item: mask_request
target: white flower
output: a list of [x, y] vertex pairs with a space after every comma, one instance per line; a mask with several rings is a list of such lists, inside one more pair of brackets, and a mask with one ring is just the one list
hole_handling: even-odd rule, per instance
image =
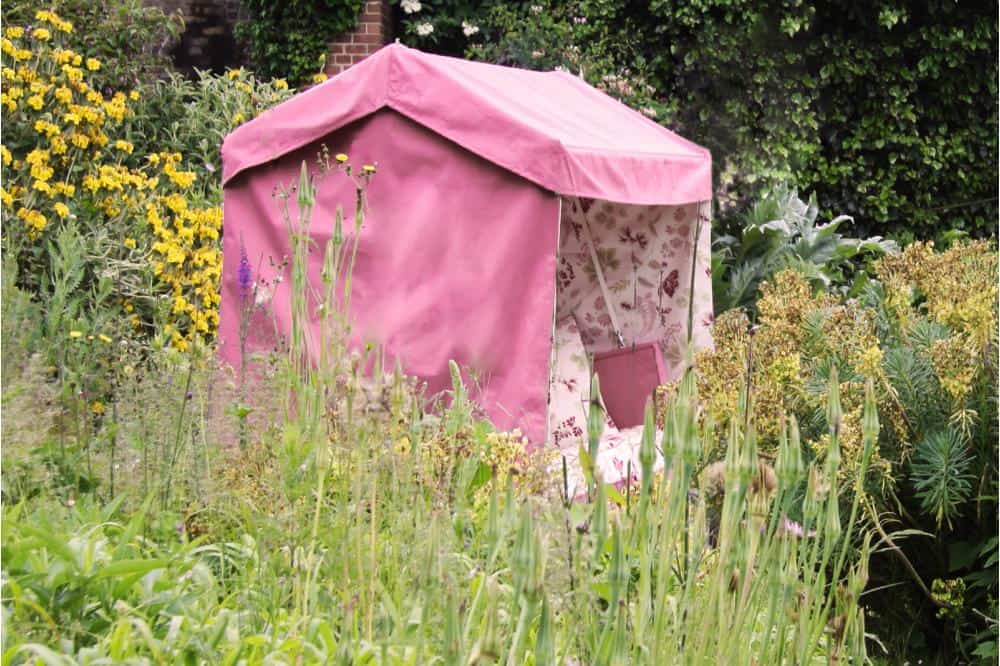
[[533, 5], [530, 7], [530, 11], [534, 14], [538, 14], [542, 13], [543, 9], [543, 7], [539, 5]]
[[657, 114], [656, 110], [651, 107], [644, 107], [640, 109], [641, 113], [651, 118], [656, 118]]
[[402, 0], [401, 6], [405, 13], [410, 14], [419, 12], [423, 8], [419, 0]]
[[259, 288], [255, 289], [255, 307], [261, 307], [270, 302], [273, 297], [274, 288], [268, 285], [264, 285]]
[[480, 28], [465, 21], [462, 21], [462, 28], [463, 32], [466, 37], [470, 37], [475, 34], [479, 32]]
[[544, 51], [538, 50], [533, 50], [531, 54], [532, 58], [537, 59], [542, 57], [545, 55]]
[[430, 34], [434, 31], [434, 26], [430, 23], [421, 23], [416, 26], [416, 31], [419, 36], [426, 36]]

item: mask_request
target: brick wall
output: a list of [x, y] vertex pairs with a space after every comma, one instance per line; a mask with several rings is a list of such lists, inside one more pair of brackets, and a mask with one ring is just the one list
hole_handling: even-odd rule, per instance
[[392, 12], [388, 0], [366, 0], [356, 29], [333, 38], [329, 45], [329, 55], [326, 73], [332, 77], [373, 53], [389, 42], [392, 37]]

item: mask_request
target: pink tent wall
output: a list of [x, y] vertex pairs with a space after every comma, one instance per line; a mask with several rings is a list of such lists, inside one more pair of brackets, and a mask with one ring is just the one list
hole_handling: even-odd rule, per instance
[[[438, 135], [389, 110], [382, 110], [231, 181], [226, 187], [220, 353], [230, 363], [239, 364], [238, 330], [240, 298], [236, 279], [241, 239], [257, 278], [271, 280], [282, 257], [289, 254], [287, 232], [279, 216], [273, 188], [296, 183], [303, 159], [313, 165], [323, 143], [334, 152], [347, 152], [357, 164], [379, 162], [379, 171], [368, 191], [369, 210], [361, 234], [352, 293], [355, 343], [375, 342], [382, 345], [389, 359], [400, 358], [407, 372], [426, 380], [430, 394], [449, 387], [448, 360], [453, 359], [473, 373], [483, 390], [477, 397], [500, 428], [520, 427], [533, 442], [544, 440], [558, 227], [559, 198], [455, 146]], [[311, 232], [321, 249], [329, 238], [337, 204], [350, 209], [354, 196], [353, 184], [335, 174], [321, 181]], [[289, 331], [288, 279], [276, 289], [271, 303], [279, 331]], [[257, 316], [251, 346], [259, 349], [270, 333], [272, 324]], [[309, 265], [309, 278], [318, 285], [323, 253], [315, 251]]]

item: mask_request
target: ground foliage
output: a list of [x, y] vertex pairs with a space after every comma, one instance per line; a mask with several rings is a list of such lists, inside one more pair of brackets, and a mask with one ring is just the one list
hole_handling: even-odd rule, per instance
[[761, 186], [787, 180], [802, 190], [814, 191], [825, 214], [844, 213], [855, 217], [860, 235], [930, 238], [943, 228], [962, 229], [977, 236], [994, 234], [997, 216], [997, 7], [992, 3], [927, 0], [917, 3], [834, 1], [814, 3], [737, 0], [658, 1], [645, 3], [596, 0], [527, 2], [513, 5], [471, 0], [401, 1], [403, 40], [421, 47], [529, 68], [564, 67], [712, 150], [716, 166], [717, 201], [722, 212], [741, 209]]

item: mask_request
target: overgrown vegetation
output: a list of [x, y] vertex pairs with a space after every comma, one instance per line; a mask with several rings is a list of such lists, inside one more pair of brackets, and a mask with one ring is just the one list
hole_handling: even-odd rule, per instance
[[824, 214], [847, 213], [854, 218], [862, 236], [876, 234], [906, 240], [931, 237], [941, 229], [962, 229], [976, 236], [994, 235], [997, 216], [997, 7], [992, 4], [930, 0], [918, 3], [829, 1], [817, 3], [781, 3], [741, 0], [658, 1], [645, 3], [598, 0], [553, 0], [508, 4], [467, 0], [429, 1], [401, 0], [402, 36], [409, 43], [429, 49], [530, 68], [564, 67], [711, 150], [717, 166], [717, 203], [725, 222], [756, 198], [761, 188], [789, 181], [801, 190], [815, 192]]
[[[764, 182], [768, 193], [715, 240], [716, 345], [679, 384], [664, 389], [646, 427], [643, 483], [618, 489], [588, 475], [586, 488], [566, 488], [560, 462], [480, 420], [454, 367], [452, 391], [433, 402], [373, 350], [348, 351], [350, 225], [364, 215], [338, 216], [321, 284], [306, 285], [302, 270], [317, 173], [279, 194], [294, 253], [280, 268], [293, 289], [296, 322], [322, 313], [325, 354], [316, 366], [299, 355], [309, 329], [298, 326], [276, 354], [245, 359], [244, 373], [215, 365], [213, 344], [220, 265], [218, 143], [232, 128], [292, 94], [285, 79], [265, 80], [243, 69], [189, 81], [165, 73], [158, 45], [178, 29], [160, 13], [128, 0], [97, 4], [66, 1], [55, 12], [26, 3], [4, 4], [2, 212], [3, 663], [90, 663], [101, 660], [387, 663], [761, 663], [922, 659], [985, 661], [997, 655], [997, 257], [995, 244], [961, 240], [996, 200], [934, 211], [925, 193], [972, 197], [995, 162], [995, 118], [958, 125], [996, 101], [994, 78], [970, 83], [970, 68], [994, 48], [995, 25], [949, 7], [852, 9], [828, 21], [832, 7], [765, 7], [743, 2], [630, 5], [586, 2], [509, 6], [403, 1], [409, 38], [508, 64], [569, 67], [653, 117], [716, 137], [723, 197], [741, 201]], [[786, 176], [817, 191], [823, 206], [851, 212], [854, 220], [835, 218], [772, 183]], [[869, 234], [876, 229], [922, 236], [943, 219], [940, 242], [897, 247]], [[666, 429], [665, 474], [650, 475], [652, 421]], [[247, 263], [243, 309], [266, 316], [267, 300]], [[828, 102], [828, 90], [864, 90], [879, 67], [888, 82], [869, 96]], [[375, 172], [322, 161], [324, 177], [353, 177], [362, 190]], [[757, 56], [769, 24], [781, 33], [765, 56]], [[673, 48], [645, 51], [652, 31]], [[832, 67], [821, 77], [808, 68], [822, 55]], [[911, 83], [897, 57], [918, 65]], [[854, 30], [874, 10], [879, 20]]]
[[[706, 491], [693, 500], [689, 490], [715, 435], [698, 421], [695, 383], [686, 380], [663, 414], [668, 431], [667, 472], [654, 477], [653, 413], [647, 419], [642, 456], [643, 484], [620, 491], [588, 476], [587, 501], [572, 501], [581, 489], [565, 488], [556, 473], [532, 474], [539, 460], [474, 416], [456, 366], [449, 406], [434, 417], [402, 376], [380, 369], [368, 380], [345, 345], [349, 328], [344, 312], [328, 305], [349, 302], [351, 234], [334, 233], [326, 246], [322, 284], [304, 282], [314, 184], [305, 165], [296, 188], [278, 194], [292, 241], [293, 329], [287, 351], [254, 389], [253, 405], [272, 414], [244, 448], [229, 446], [218, 425], [234, 418], [212, 410], [218, 391], [202, 356], [168, 349], [140, 364], [109, 415], [69, 414], [57, 404], [54, 428], [37, 448], [24, 450], [20, 428], [5, 433], [5, 455], [25, 455], [27, 462], [5, 479], [4, 539], [5, 659], [127, 659], [288, 660], [402, 663], [436, 661], [471, 663], [667, 663], [681, 659], [741, 662], [864, 657], [864, 618], [858, 601], [867, 579], [868, 538], [857, 533], [858, 498], [842, 518], [837, 494], [839, 430], [833, 427], [823, 461], [806, 465], [795, 427], [781, 445], [771, 483], [762, 482], [752, 412], [732, 423], [722, 479], [725, 497], [711, 514]], [[318, 366], [304, 362], [304, 327], [319, 312], [324, 353]], [[87, 450], [87, 485], [54, 443], [59, 437], [72, 449]], [[158, 414], [143, 420], [128, 417], [145, 395], [160, 395]], [[863, 423], [869, 452], [880, 428], [871, 399]], [[7, 384], [7, 395], [38, 392], [35, 383]], [[838, 385], [832, 381], [829, 408], [836, 419]], [[19, 480], [41, 469], [53, 470], [48, 479]], [[860, 537], [861, 558], [849, 557]], [[246, 307], [259, 307], [248, 291]], [[119, 458], [113, 447], [128, 442]]]
[[823, 455], [829, 421], [825, 410], [825, 387], [835, 373], [839, 379], [844, 412], [840, 424], [844, 471], [851, 475], [864, 457], [862, 426], [865, 382], [873, 380], [879, 412], [887, 423], [870, 458], [865, 481], [872, 527], [887, 521], [899, 533], [897, 548], [872, 560], [872, 576], [894, 586], [885, 600], [873, 595], [870, 604], [888, 626], [907, 627], [904, 645], [894, 645], [893, 654], [947, 643], [955, 646], [948, 659], [968, 658], [975, 649], [985, 658], [996, 649], [997, 586], [996, 561], [998, 421], [997, 410], [997, 252], [992, 242], [961, 242], [940, 253], [929, 244], [917, 243], [875, 262], [872, 277], [857, 288], [857, 297], [846, 299], [813, 288], [811, 271], [784, 270], [762, 287], [753, 330], [744, 310], [731, 310], [719, 316], [714, 327], [715, 349], [701, 354], [696, 363], [706, 411], [720, 425], [730, 422], [739, 397], [736, 385], [744, 374], [751, 347], [758, 425], [763, 450], [776, 449], [786, 415], [795, 414], [816, 455]]
[[52, 26], [39, 25], [36, 16], [39, 11], [51, 11], [75, 28], [72, 32], [59, 35], [62, 46], [100, 61], [101, 69], [87, 71], [87, 83], [95, 90], [107, 95], [117, 91], [127, 92], [170, 71], [171, 66], [168, 53], [183, 31], [184, 23], [180, 13], [167, 14], [159, 7], [147, 4], [140, 0], [115, 0], [111, 2], [93, 2], [89, 0], [8, 0], [2, 8], [4, 24], [29, 28], [34, 25], [44, 28]]

